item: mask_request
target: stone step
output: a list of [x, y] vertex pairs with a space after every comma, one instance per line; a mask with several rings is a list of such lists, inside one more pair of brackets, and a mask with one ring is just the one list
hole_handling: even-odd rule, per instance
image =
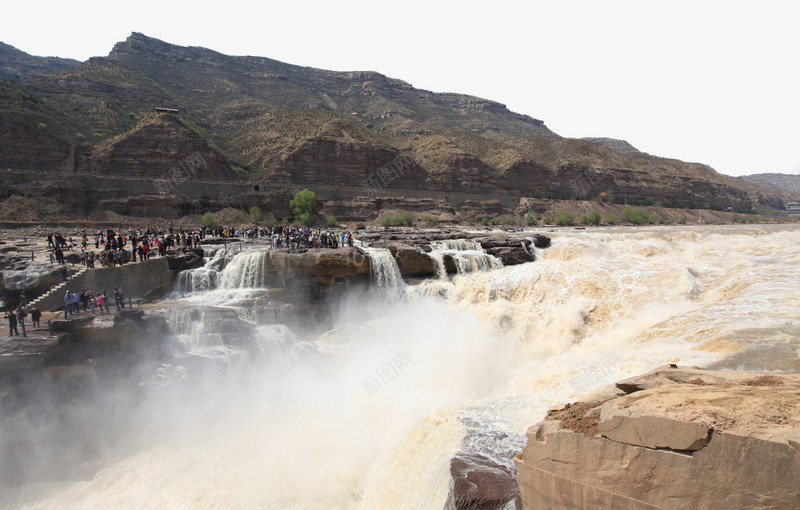
[[68, 285], [71, 280], [80, 275], [86, 272], [89, 269], [83, 266], [74, 273], [69, 276], [67, 280], [59, 283], [54, 286], [48, 291], [35, 299], [29, 303], [29, 307], [30, 306], [36, 305], [51, 295], [57, 292], [61, 289]]

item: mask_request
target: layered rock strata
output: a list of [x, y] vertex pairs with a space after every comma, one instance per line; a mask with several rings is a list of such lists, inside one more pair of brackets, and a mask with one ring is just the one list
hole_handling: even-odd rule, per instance
[[616, 385], [627, 394], [603, 402], [570, 404], [550, 411], [545, 420], [529, 429], [527, 446], [515, 460], [518, 471], [517, 479], [524, 508], [577, 509], [582, 508], [648, 509], [799, 508], [800, 501], [800, 375], [721, 372], [669, 365]]

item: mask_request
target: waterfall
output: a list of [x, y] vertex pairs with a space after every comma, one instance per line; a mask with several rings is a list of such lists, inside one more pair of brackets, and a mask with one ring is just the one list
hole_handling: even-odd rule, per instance
[[238, 253], [225, 268], [220, 279], [220, 287], [233, 289], [240, 288], [262, 288], [268, 286], [267, 275], [267, 258], [269, 254], [269, 250], [258, 250]]
[[446, 267], [444, 262], [443, 253], [439, 252], [432, 252], [427, 254], [432, 260], [434, 264], [435, 277], [439, 280], [447, 279]]
[[446, 277], [446, 270], [445, 257], [451, 258], [458, 274], [477, 272], [483, 272], [504, 267], [501, 260], [485, 252], [479, 243], [467, 240], [449, 240], [430, 243], [432, 250], [428, 255], [434, 260], [437, 279], [442, 279]]
[[203, 267], [179, 272], [175, 288], [180, 292], [198, 292], [211, 290], [219, 288], [231, 289], [246, 288], [263, 288], [268, 286], [266, 266], [266, 259], [268, 255], [268, 249], [261, 249], [257, 251], [246, 251], [232, 254], [230, 250], [214, 247], [216, 248], [205, 248], [207, 261]]
[[396, 261], [389, 250], [380, 248], [363, 247], [370, 260], [370, 268], [371, 278], [378, 288], [385, 289], [400, 289], [406, 286]]
[[189, 293], [210, 290], [217, 287], [220, 273], [230, 259], [224, 249], [220, 247], [204, 247], [204, 255], [206, 262], [203, 267], [178, 272], [175, 289], [179, 292]]

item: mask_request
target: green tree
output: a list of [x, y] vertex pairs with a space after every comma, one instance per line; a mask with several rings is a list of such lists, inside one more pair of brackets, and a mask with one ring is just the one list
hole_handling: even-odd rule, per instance
[[587, 224], [595, 225], [599, 225], [601, 221], [601, 214], [597, 211], [593, 211], [587, 214], [582, 214], [580, 220], [581, 224], [589, 225]]
[[536, 225], [538, 224], [538, 220], [535, 211], [531, 210], [529, 210], [525, 215], [524, 220], [525, 218], [525, 223], [530, 226]]
[[209, 227], [213, 227], [218, 225], [217, 220], [213, 212], [205, 212], [202, 217], [201, 221], [202, 225]]
[[317, 212], [317, 202], [316, 193], [307, 189], [305, 189], [296, 193], [290, 203], [290, 207], [296, 219], [302, 223], [308, 225], [312, 223], [316, 216]]
[[624, 208], [622, 212], [626, 220], [631, 223], [639, 225], [651, 222], [651, 217], [649, 213], [644, 209], [640, 209]]
[[338, 226], [338, 222], [337, 218], [333, 215], [328, 215], [326, 218], [326, 226], [330, 228], [332, 228]]
[[563, 226], [569, 226], [574, 224], [574, 214], [568, 211], [561, 214], [555, 221], [556, 225]]
[[256, 206], [252, 206], [249, 211], [251, 220], [255, 223], [257, 223], [262, 220], [263, 216], [262, 212], [260, 208]]

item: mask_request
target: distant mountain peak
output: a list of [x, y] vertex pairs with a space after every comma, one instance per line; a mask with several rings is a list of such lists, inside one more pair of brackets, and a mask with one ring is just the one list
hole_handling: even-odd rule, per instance
[[156, 47], [161, 48], [168, 48], [172, 45], [161, 40], [147, 36], [138, 32], [132, 32], [126, 39], [115, 44], [110, 54], [111, 55], [122, 53], [128, 53], [133, 50]]

